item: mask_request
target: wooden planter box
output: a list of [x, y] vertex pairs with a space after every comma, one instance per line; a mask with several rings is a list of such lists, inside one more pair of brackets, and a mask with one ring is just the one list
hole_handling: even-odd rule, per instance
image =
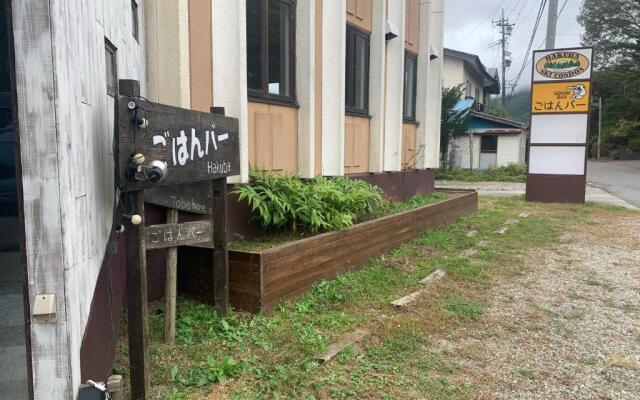
[[[392, 249], [426, 231], [452, 222], [459, 217], [477, 210], [478, 194], [473, 191], [451, 191], [451, 198], [422, 207], [358, 224], [343, 230], [321, 234], [258, 252], [229, 251], [230, 299], [232, 307], [252, 312], [271, 311], [282, 299], [299, 297], [314, 284], [322, 280], [331, 279], [341, 273], [355, 269], [363, 264], [371, 257]], [[212, 249], [182, 247], [179, 251], [179, 290], [202, 301], [212, 302]]]

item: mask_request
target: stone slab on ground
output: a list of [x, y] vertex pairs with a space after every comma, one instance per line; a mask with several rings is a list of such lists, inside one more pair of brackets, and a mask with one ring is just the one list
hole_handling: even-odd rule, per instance
[[397, 307], [405, 307], [417, 299], [425, 293], [428, 287], [435, 282], [441, 279], [445, 276], [445, 271], [438, 269], [425, 278], [419, 282], [423, 287], [423, 288], [410, 294], [398, 299], [391, 302], [391, 305]]
[[316, 360], [321, 363], [325, 363], [330, 361], [342, 351], [347, 347], [361, 340], [369, 334], [369, 331], [365, 329], [357, 329], [357, 330], [340, 339], [338, 342], [331, 344], [326, 352], [322, 355], [317, 357]]

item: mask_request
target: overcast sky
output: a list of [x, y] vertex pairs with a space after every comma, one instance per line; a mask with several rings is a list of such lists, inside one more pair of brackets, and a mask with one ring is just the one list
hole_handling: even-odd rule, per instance
[[[492, 25], [492, 21], [499, 19], [503, 7], [510, 23], [515, 23], [513, 34], [509, 40], [508, 50], [512, 53], [512, 66], [507, 72], [507, 82], [515, 77], [521, 69], [540, 5], [543, 0], [445, 0], [445, 34], [444, 45], [449, 48], [475, 54], [479, 56], [486, 67], [500, 67], [500, 46], [497, 41], [500, 37], [498, 29]], [[556, 47], [572, 47], [580, 45], [580, 38], [583, 30], [576, 20], [577, 15], [582, 4], [583, 0], [559, 0], [559, 8], [564, 7], [558, 21]], [[546, 7], [533, 44], [533, 49], [543, 48], [546, 31], [547, 8]], [[530, 82], [531, 67], [529, 62], [522, 75], [516, 90], [521, 90], [527, 87]]]

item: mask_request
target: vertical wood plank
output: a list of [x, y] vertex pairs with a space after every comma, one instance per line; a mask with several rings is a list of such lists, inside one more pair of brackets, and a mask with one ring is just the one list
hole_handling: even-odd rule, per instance
[[[126, 193], [125, 196], [130, 196], [129, 203], [134, 205], [134, 213], [143, 217], [143, 222], [138, 225], [133, 225], [130, 220], [125, 222], [127, 287], [128, 335], [130, 370], [131, 396], [133, 400], [147, 399], [150, 391], [148, 364], [147, 287], [146, 255], [144, 237], [144, 190]], [[131, 80], [121, 80], [119, 86], [121, 95], [139, 96], [139, 82]], [[117, 116], [122, 119], [127, 116]]]
[[[165, 343], [172, 344], [175, 342], [175, 329], [176, 307], [176, 293], [177, 271], [177, 247], [173, 247], [166, 250], [166, 274], [165, 297], [165, 311], [164, 334]], [[168, 209], [166, 221], [167, 224], [174, 223], [178, 223], [178, 211], [175, 209]]]
[[212, 181], [213, 199], [212, 210], [213, 240], [214, 246], [213, 257], [214, 301], [216, 311], [218, 315], [227, 315], [229, 307], [229, 292], [228, 279], [229, 275], [228, 254], [228, 231], [227, 178], [220, 178]]
[[[229, 271], [228, 248], [228, 204], [227, 181], [226, 177], [212, 180], [212, 205], [211, 222], [213, 229], [213, 242], [214, 246], [213, 257], [214, 303], [217, 315], [226, 315], [229, 311]], [[224, 109], [216, 107], [211, 109], [211, 111], [224, 115]]]

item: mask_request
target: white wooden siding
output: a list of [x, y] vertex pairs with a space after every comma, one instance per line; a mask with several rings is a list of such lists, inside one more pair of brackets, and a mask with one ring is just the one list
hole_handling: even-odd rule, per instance
[[498, 137], [497, 152], [497, 167], [505, 166], [509, 164], [514, 164], [520, 163], [520, 151], [521, 135], [507, 135]]
[[145, 86], [144, 59], [144, 4], [139, 0], [139, 43], [132, 35], [131, 0], [84, 1], [80, 0], [13, 0], [19, 118], [22, 156], [30, 298], [41, 293], [56, 293], [58, 302], [58, 322], [54, 324], [33, 324], [31, 334], [34, 376], [34, 399], [70, 398], [80, 383], [80, 347], [88, 318], [96, 282], [105, 253], [112, 223], [113, 189], [112, 133], [113, 129], [113, 99], [106, 94], [105, 38], [117, 48], [118, 79], [138, 79]]

